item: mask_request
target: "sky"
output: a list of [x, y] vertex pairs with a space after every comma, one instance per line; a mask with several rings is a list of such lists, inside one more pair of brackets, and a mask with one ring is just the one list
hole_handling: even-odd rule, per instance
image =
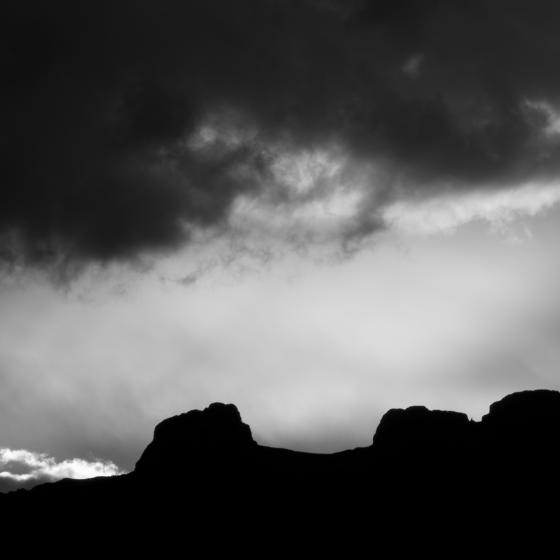
[[546, 1], [423, 1], [256, 0], [191, 2], [29, 2], [11, 8], [1, 24], [2, 62], [8, 85], [2, 91], [0, 242], [0, 490], [31, 486], [42, 481], [129, 471], [150, 439], [157, 421], [216, 401], [235, 402], [259, 443], [327, 453], [370, 443], [380, 416], [390, 408], [415, 404], [464, 411], [477, 420], [492, 402], [513, 391], [534, 388], [556, 388], [560, 324], [558, 237], [560, 233], [560, 83], [557, 3]]

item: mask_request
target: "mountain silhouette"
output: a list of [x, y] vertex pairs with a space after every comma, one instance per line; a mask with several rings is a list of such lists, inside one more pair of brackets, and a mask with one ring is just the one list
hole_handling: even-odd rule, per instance
[[195, 410], [166, 419], [156, 426], [153, 441], [149, 444], [136, 464], [135, 471], [138, 475], [155, 476], [168, 472], [170, 463], [183, 466], [188, 469], [217, 467], [220, 462], [227, 462], [230, 468], [236, 463], [246, 461], [250, 453], [257, 445], [252, 436], [250, 427], [242, 422], [238, 409], [232, 404], [213, 403], [203, 411]]
[[224, 551], [229, 547], [222, 537], [235, 538], [255, 531], [270, 538], [294, 538], [295, 533], [306, 538], [319, 529], [324, 532], [322, 545], [329, 535], [368, 534], [374, 529], [377, 536], [393, 534], [396, 529], [424, 533], [435, 526], [441, 539], [465, 528], [466, 518], [476, 519], [479, 529], [492, 527], [494, 538], [501, 527], [513, 527], [524, 519], [524, 530], [538, 522], [542, 530], [551, 519], [544, 514], [550, 504], [557, 504], [560, 472], [560, 392], [539, 390], [514, 393], [491, 405], [488, 413], [478, 423], [459, 412], [431, 410], [421, 406], [389, 410], [382, 418], [369, 446], [330, 454], [306, 453], [258, 445], [234, 404], [214, 403], [204, 410], [194, 410], [164, 420], [156, 426], [153, 437], [130, 474], [84, 480], [65, 480], [0, 495], [0, 508], [10, 520], [29, 519], [30, 512], [49, 512], [40, 519], [48, 526], [50, 519], [65, 518], [65, 524], [73, 527], [74, 536], [88, 526], [110, 518], [113, 522], [102, 534], [135, 535], [128, 545], [139, 547], [138, 535], [175, 531], [188, 533], [190, 539], [210, 539]]

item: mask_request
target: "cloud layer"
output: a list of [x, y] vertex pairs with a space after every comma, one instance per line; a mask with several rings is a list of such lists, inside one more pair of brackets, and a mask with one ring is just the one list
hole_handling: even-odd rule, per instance
[[560, 92], [559, 3], [545, 0], [449, 1], [298, 0], [182, 1], [66, 2], [12, 4], [1, 23], [3, 73], [7, 83], [2, 92], [2, 142], [0, 226], [0, 259], [9, 266], [24, 264], [74, 266], [93, 261], [132, 260], [145, 253], [175, 250], [199, 231], [231, 231], [243, 203], [308, 222], [309, 207], [327, 205], [328, 220], [291, 231], [299, 243], [329, 237], [345, 240], [366, 235], [386, 226], [383, 210], [392, 204], [475, 190], [486, 192], [522, 184], [555, 181], [558, 174]]
[[122, 474], [119, 468], [113, 462], [97, 460], [92, 461], [76, 458], [59, 461], [43, 453], [39, 453], [21, 449], [0, 448], [0, 492], [10, 491], [19, 488], [30, 488], [39, 484], [54, 481], [65, 478], [83, 479], [101, 476], [110, 476]]

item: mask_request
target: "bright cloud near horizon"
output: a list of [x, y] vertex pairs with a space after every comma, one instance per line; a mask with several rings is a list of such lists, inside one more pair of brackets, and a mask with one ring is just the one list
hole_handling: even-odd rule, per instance
[[8, 491], [18, 488], [29, 488], [42, 483], [51, 482], [65, 478], [84, 479], [101, 476], [114, 476], [122, 473], [114, 463], [100, 460], [90, 461], [74, 458], [57, 462], [55, 458], [43, 453], [37, 453], [21, 449], [0, 448], [0, 491]]
[[187, 2], [139, 0], [133, 6], [101, 0], [90, 6], [33, 2], [11, 7], [0, 32], [7, 85], [2, 92], [3, 126], [0, 239], [0, 478], [11, 488], [67, 476], [80, 477], [130, 471], [160, 419], [217, 401], [234, 402], [260, 443], [323, 452], [369, 444], [381, 415], [389, 408], [416, 404], [463, 411], [478, 419], [493, 401], [515, 390], [558, 387], [560, 319], [558, 238], [560, 234], [560, 83], [558, 69], [560, 8], [552, 1], [397, 2], [390, 5], [368, 0], [258, 0]]

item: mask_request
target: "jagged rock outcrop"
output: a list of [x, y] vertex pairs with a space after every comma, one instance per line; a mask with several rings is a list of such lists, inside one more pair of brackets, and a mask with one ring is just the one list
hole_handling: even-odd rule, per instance
[[480, 454], [488, 471], [502, 477], [504, 473], [510, 473], [512, 477], [534, 477], [535, 481], [543, 482], [556, 475], [560, 453], [560, 392], [545, 390], [534, 390], [511, 394], [492, 404], [488, 413], [482, 419], [479, 426], [479, 438]]
[[383, 472], [383, 477], [395, 477], [399, 473], [401, 484], [405, 484], [412, 490], [420, 478], [446, 477], [460, 469], [466, 468], [472, 460], [472, 452], [474, 441], [473, 423], [465, 414], [451, 411], [430, 410], [423, 406], [412, 406], [405, 409], [391, 409], [382, 418], [373, 439], [371, 450], [374, 455], [373, 468]]
[[158, 476], [169, 472], [171, 464], [174, 471], [185, 471], [202, 468], [209, 469], [232, 468], [235, 464], [247, 459], [247, 455], [254, 451], [257, 445], [252, 436], [250, 427], [242, 421], [241, 416], [235, 405], [231, 404], [214, 403], [203, 410], [195, 410], [166, 419], [157, 425], [154, 431], [153, 441], [149, 444], [136, 464], [135, 472], [140, 475]]
[[560, 392], [551, 390], [533, 390], [513, 393], [490, 405], [488, 414], [483, 416], [482, 423], [485, 427], [501, 428], [505, 431], [527, 428], [531, 428], [536, 431], [535, 436], [539, 432], [560, 429]]
[[444, 496], [443, 488], [453, 488], [456, 496], [458, 492], [478, 494], [491, 486], [493, 492], [499, 487], [506, 490], [515, 484], [553, 483], [560, 454], [560, 393], [553, 391], [527, 391], [508, 396], [494, 404], [480, 422], [474, 422], [462, 413], [427, 409], [421, 406], [390, 410], [383, 416], [370, 446], [331, 454], [304, 453], [258, 445], [234, 404], [213, 403], [204, 410], [195, 410], [166, 419], [156, 426], [153, 439], [139, 459], [133, 472], [110, 481], [102, 479], [47, 485], [19, 494], [43, 499], [47, 496], [109, 499], [113, 496], [150, 496], [149, 500], [182, 499], [187, 496], [196, 502], [210, 495], [246, 497], [256, 503], [262, 500], [296, 502], [302, 493], [316, 500], [321, 496], [336, 496], [339, 501], [352, 501], [357, 494], [372, 495], [378, 501], [393, 495], [428, 491]]
[[153, 441], [147, 447], [132, 473], [116, 477], [62, 481], [0, 496], [0, 511], [9, 512], [11, 521], [26, 520], [30, 512], [48, 512], [37, 516], [55, 534], [61, 519], [74, 524], [71, 533], [82, 543], [90, 540], [89, 528], [108, 518], [128, 549], [132, 541], [143, 553], [144, 535], [156, 535], [158, 545], [172, 537], [184, 548], [193, 551], [192, 542], [229, 549], [234, 539], [241, 538], [244, 548], [254, 535], [268, 534], [268, 542], [299, 541], [293, 536], [302, 529], [316, 547], [318, 534], [327, 549], [332, 535], [347, 535], [345, 542], [359, 534], [370, 541], [370, 533], [378, 538], [396, 529], [399, 539], [391, 539], [391, 547], [409, 538], [414, 529], [436, 539], [456, 533], [453, 543], [464, 542], [485, 523], [494, 535], [500, 523], [510, 532], [520, 518], [526, 524], [538, 520], [539, 531], [544, 526], [538, 515], [560, 501], [557, 480], [560, 455], [560, 392], [536, 391], [513, 394], [492, 405], [481, 422], [475, 422], [460, 413], [416, 407], [390, 410], [382, 419], [370, 446], [327, 455], [303, 453], [257, 445], [235, 406], [218, 403], [164, 420], [155, 429]]
[[458, 440], [463, 440], [469, 432], [470, 423], [466, 414], [450, 411], [430, 410], [423, 406], [412, 406], [405, 409], [390, 409], [382, 418], [373, 439], [373, 446], [380, 452], [403, 452], [410, 448], [423, 447], [428, 447], [433, 450], [442, 447], [456, 446]]

